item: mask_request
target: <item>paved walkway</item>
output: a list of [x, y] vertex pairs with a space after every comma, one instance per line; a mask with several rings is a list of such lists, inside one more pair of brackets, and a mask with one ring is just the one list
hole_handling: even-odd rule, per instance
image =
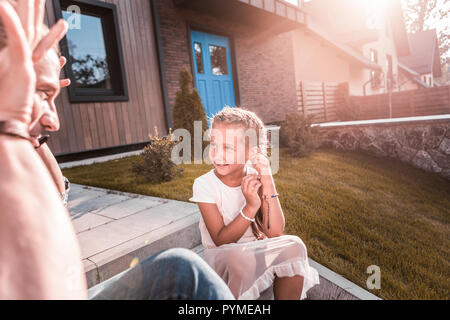
[[[69, 210], [80, 245], [89, 288], [125, 270], [135, 263], [165, 249], [179, 247], [190, 249], [202, 256], [203, 250], [198, 224], [200, 213], [196, 204], [185, 202], [119, 192], [103, 189], [72, 184], [69, 196]], [[380, 299], [346, 279], [314, 261], [310, 259], [310, 264], [319, 271], [321, 284], [307, 292], [310, 299], [328, 300], [341, 299]], [[260, 299], [270, 299], [272, 293], [266, 291]]]
[[172, 247], [181, 247], [192, 249], [200, 244], [200, 236], [198, 228], [198, 223], [200, 215], [196, 204], [119, 192], [72, 184], [69, 196], [69, 210], [81, 248], [83, 261], [87, 275], [89, 288], [128, 268], [132, 262], [138, 259], [143, 259], [161, 250]]

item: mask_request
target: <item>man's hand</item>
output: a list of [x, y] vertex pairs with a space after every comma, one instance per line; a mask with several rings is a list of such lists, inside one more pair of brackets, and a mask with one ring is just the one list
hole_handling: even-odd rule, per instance
[[[7, 46], [0, 53], [0, 97], [2, 97], [2, 101], [0, 105], [0, 121], [7, 121], [16, 120], [28, 124], [31, 119], [31, 111], [33, 95], [35, 88], [35, 77], [30, 46], [27, 36], [24, 30], [32, 27], [28, 25], [23, 25], [18, 15], [12, 6], [6, 0], [0, 0], [0, 14], [8, 39]], [[26, 23], [31, 12], [23, 12]]]
[[[64, 88], [70, 86], [71, 82], [71, 80], [67, 78], [65, 79], [61, 79], [60, 82], [60, 88]], [[67, 63], [67, 59], [63, 56], [60, 56], [60, 68], [62, 69], [65, 65]]]
[[67, 31], [67, 23], [62, 19], [52, 27], [46, 36], [41, 39], [45, 2], [45, 0], [18, 0], [16, 11], [7, 0], [0, 0], [0, 17], [4, 25], [8, 40], [7, 46], [0, 51], [0, 96], [2, 99], [0, 106], [0, 121], [18, 121], [26, 124], [30, 124], [36, 81], [36, 77], [33, 64], [38, 61], [64, 36]]

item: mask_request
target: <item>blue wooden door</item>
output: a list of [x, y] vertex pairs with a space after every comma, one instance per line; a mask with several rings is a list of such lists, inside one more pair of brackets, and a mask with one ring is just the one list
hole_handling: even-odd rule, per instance
[[236, 107], [235, 98], [230, 50], [229, 42], [228, 38], [207, 33], [191, 30], [191, 34], [194, 66], [196, 82], [196, 87], [201, 97], [207, 117], [212, 117], [225, 106]]

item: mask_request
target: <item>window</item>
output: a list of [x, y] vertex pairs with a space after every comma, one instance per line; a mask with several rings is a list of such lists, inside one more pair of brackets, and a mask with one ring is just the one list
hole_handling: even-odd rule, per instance
[[66, 68], [67, 75], [73, 83], [69, 88], [70, 102], [95, 102], [128, 101], [128, 94], [117, 17], [117, 10], [116, 5], [93, 0], [54, 0], [57, 19], [63, 18], [69, 23], [69, 29], [62, 43], [62, 52], [68, 61]]
[[202, 47], [201, 43], [197, 42], [194, 43], [195, 57], [197, 69], [197, 73], [202, 74], [204, 74], [203, 60], [203, 56]]
[[212, 74], [215, 75], [228, 75], [228, 71], [227, 54], [226, 47], [211, 45], [209, 47], [211, 60]]

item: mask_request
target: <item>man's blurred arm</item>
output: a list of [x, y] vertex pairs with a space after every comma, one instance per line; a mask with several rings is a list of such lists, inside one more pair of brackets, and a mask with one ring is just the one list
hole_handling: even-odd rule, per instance
[[87, 299], [87, 290], [80, 250], [70, 218], [57, 195], [56, 187], [42, 161], [30, 143], [24, 139], [0, 134], [0, 293], [0, 299]]
[[36, 150], [38, 154], [41, 158], [48, 170], [57, 188], [59, 194], [65, 192], [65, 187], [64, 178], [62, 174], [61, 170], [53, 154], [46, 143], [44, 143]]

